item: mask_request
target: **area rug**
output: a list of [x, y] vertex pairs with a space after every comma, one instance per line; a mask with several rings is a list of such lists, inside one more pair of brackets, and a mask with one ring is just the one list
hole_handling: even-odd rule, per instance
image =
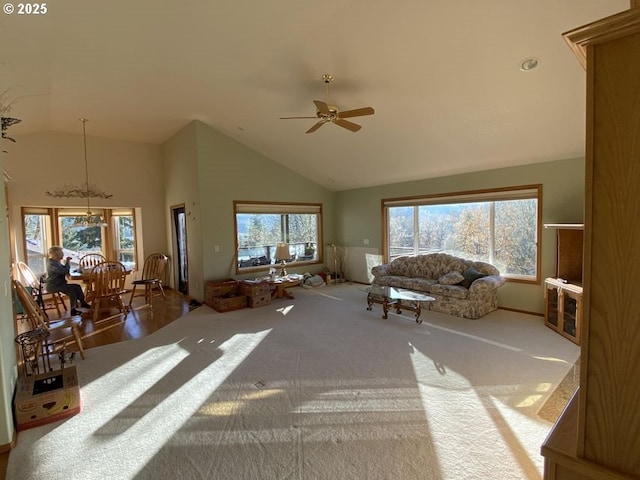
[[552, 424], [538, 417], [536, 413], [576, 361], [580, 349], [543, 325], [542, 318], [500, 310], [474, 321], [423, 310], [423, 324], [417, 324], [411, 315], [390, 314], [385, 321], [378, 304], [366, 311], [366, 296], [357, 285], [342, 284], [314, 290], [294, 289], [295, 299], [276, 299], [268, 306], [218, 314], [204, 305], [146, 338], [90, 349], [85, 360], [77, 362], [83, 407], [82, 413], [66, 420], [21, 432], [9, 458], [7, 478], [25, 480], [56, 479], [452, 479], [541, 479], [543, 462], [539, 449]]

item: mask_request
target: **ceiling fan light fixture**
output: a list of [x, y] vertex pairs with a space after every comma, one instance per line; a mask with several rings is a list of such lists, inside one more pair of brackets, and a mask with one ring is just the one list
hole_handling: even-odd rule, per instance
[[334, 79], [333, 75], [325, 74], [321, 77], [326, 85], [327, 93], [327, 97], [326, 101], [314, 100], [313, 102], [316, 107], [316, 117], [280, 117], [280, 119], [318, 119], [317, 123], [307, 130], [306, 133], [313, 133], [326, 123], [333, 123], [352, 132], [360, 131], [361, 126], [344, 119], [368, 115], [373, 115], [376, 111], [371, 107], [364, 107], [356, 109], [348, 110], [341, 112], [338, 107], [329, 103], [329, 85]]

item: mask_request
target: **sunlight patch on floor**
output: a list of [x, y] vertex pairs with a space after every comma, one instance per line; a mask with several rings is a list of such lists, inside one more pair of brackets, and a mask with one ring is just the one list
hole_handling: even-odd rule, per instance
[[513, 351], [518, 352], [522, 351], [522, 349], [498, 342], [485, 338], [471, 334], [448, 328], [426, 322], [423, 322], [424, 325], [454, 334], [479, 341], [502, 348]]
[[279, 308], [275, 311], [281, 312], [283, 316], [285, 316], [293, 309], [294, 305], [292, 304], [287, 306]]
[[[138, 421], [135, 426], [128, 431], [129, 436], [142, 444], [137, 453], [132, 455], [126, 466], [137, 466], [136, 472], [140, 472], [159, 450], [167, 443], [183, 424], [195, 414], [213, 393], [239, 365], [243, 362], [268, 334], [270, 330], [250, 334], [236, 334], [219, 347], [224, 352], [222, 356], [182, 384], [182, 386], [166, 397], [164, 401]], [[154, 436], [144, 434], [149, 431], [156, 431]], [[190, 398], [189, 402], [185, 403], [183, 398]], [[118, 442], [127, 440], [117, 438]], [[156, 428], [160, 424], [162, 428]], [[144, 451], [144, 455], [139, 454]]]
[[216, 416], [225, 416], [237, 414], [245, 407], [249, 408], [250, 401], [263, 400], [278, 395], [282, 395], [285, 391], [278, 389], [266, 389], [255, 392], [250, 392], [239, 396], [238, 400], [224, 401], [218, 401], [208, 402], [203, 405], [198, 412], [198, 414]]
[[[115, 394], [119, 396], [130, 395], [136, 396], [146, 390], [146, 384], [155, 382], [161, 378], [190, 353], [177, 344], [172, 344], [147, 350], [119, 366], [105, 373], [104, 377], [98, 377], [92, 381], [105, 380], [101, 383], [113, 386], [112, 390], [103, 392], [102, 398], [107, 405], [112, 405], [112, 398]], [[85, 384], [90, 385], [91, 381]], [[96, 406], [104, 403], [100, 402]]]
[[[505, 442], [495, 421], [489, 414], [478, 414], [487, 410], [486, 399], [480, 398], [468, 379], [449, 369], [443, 374], [429, 357], [414, 347], [414, 353], [409, 354], [422, 400], [423, 408], [439, 465], [458, 466], [462, 448], [473, 448], [474, 456], [485, 457], [488, 463], [495, 462], [497, 457], [502, 461], [518, 463], [510, 446]], [[467, 437], [467, 431], [486, 432], [480, 437]], [[443, 478], [455, 478], [454, 472], [443, 472]], [[491, 438], [490, 442], [484, 442], [484, 438]]]
[[341, 301], [341, 302], [345, 300], [344, 299], [331, 295], [324, 293], [319, 293], [319, 295], [324, 297], [332, 299], [332, 300]]
[[569, 362], [568, 362], [565, 360], [553, 357], [531, 356], [534, 358], [540, 360], [548, 361], [553, 362], [557, 362], [567, 364], [574, 364]]
[[[98, 449], [105, 451], [117, 450], [122, 459], [119, 475], [123, 478], [135, 478], [183, 425], [193, 417], [234, 370], [243, 362], [271, 331], [271, 329], [249, 334], [236, 334], [218, 347], [211, 346], [223, 353], [218, 357], [212, 356], [213, 361], [189, 378], [182, 378], [179, 373], [181, 368], [188, 370], [189, 357], [202, 352], [201, 339], [192, 340], [193, 345], [201, 344], [191, 352], [187, 345], [176, 343], [148, 350], [105, 374], [99, 383], [113, 385], [114, 391], [102, 392], [98, 395], [87, 395], [105, 400], [84, 406], [81, 414], [69, 419], [45, 435], [55, 444], [63, 445], [78, 458], [88, 457]], [[75, 429], [75, 422], [81, 423], [84, 427]], [[125, 446], [138, 445], [135, 451]], [[78, 431], [87, 433], [78, 436]]]

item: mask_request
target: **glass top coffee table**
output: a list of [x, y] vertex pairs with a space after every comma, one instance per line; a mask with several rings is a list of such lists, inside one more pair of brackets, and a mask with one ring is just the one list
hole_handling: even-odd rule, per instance
[[408, 310], [415, 313], [415, 319], [418, 324], [423, 323], [420, 319], [421, 309], [421, 302], [426, 302], [435, 301], [435, 298], [420, 292], [395, 287], [374, 285], [362, 289], [367, 295], [367, 310], [371, 311], [373, 303], [381, 304], [383, 308], [383, 319], [387, 319], [390, 306], [396, 309], [396, 313], [400, 314], [402, 310]]

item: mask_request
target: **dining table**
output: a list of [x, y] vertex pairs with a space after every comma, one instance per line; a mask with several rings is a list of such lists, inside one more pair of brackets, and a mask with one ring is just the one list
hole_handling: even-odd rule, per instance
[[[82, 270], [77, 269], [71, 270], [68, 276], [70, 280], [80, 281], [84, 283], [89, 283], [92, 269], [91, 268]], [[132, 270], [126, 268], [125, 273], [127, 275], [131, 274]]]

